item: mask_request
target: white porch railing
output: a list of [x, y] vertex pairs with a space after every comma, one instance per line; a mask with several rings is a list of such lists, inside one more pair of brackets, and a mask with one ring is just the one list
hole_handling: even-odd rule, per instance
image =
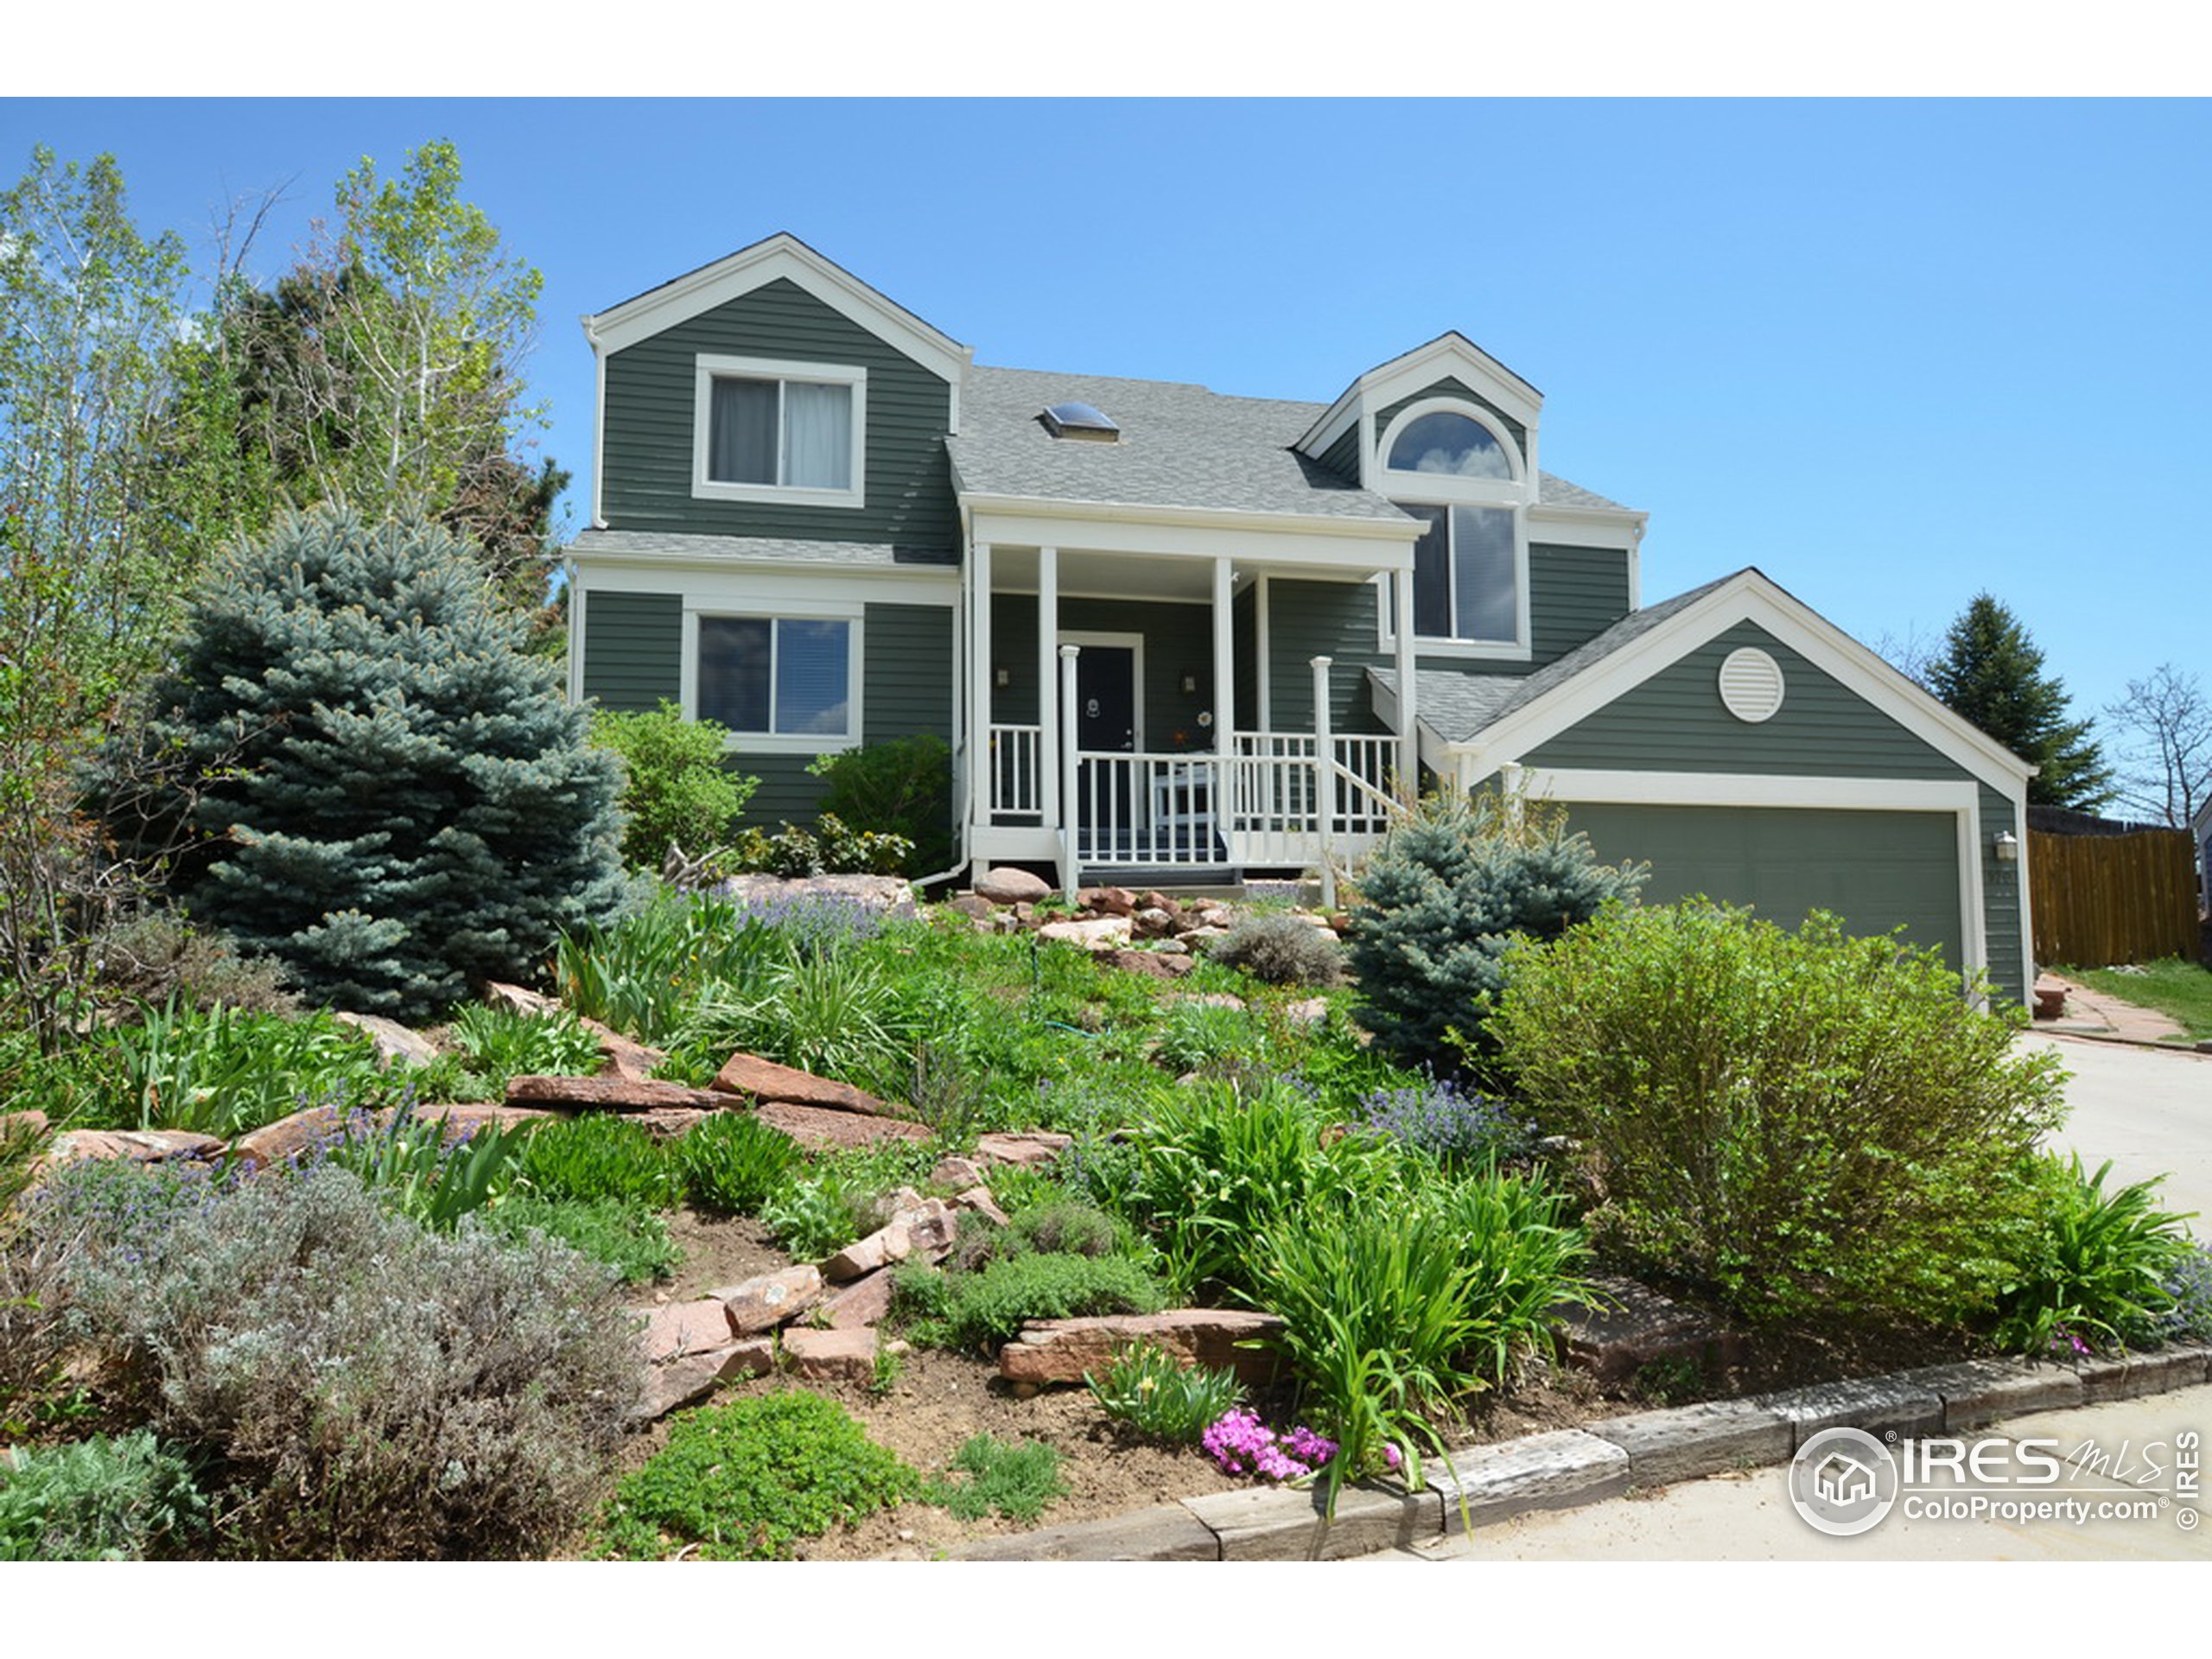
[[1022, 725], [994, 723], [989, 727], [991, 793], [990, 807], [994, 813], [1016, 816], [1041, 814], [1043, 796], [1041, 768], [1042, 726], [1034, 724]]
[[1230, 759], [1207, 753], [1081, 753], [1076, 758], [1071, 827], [1082, 867], [1300, 866], [1363, 851], [1385, 828], [1393, 803], [1389, 785], [1395, 740], [1363, 734], [1331, 738], [1327, 765], [1316, 765], [1319, 740], [1312, 734], [1240, 733]]

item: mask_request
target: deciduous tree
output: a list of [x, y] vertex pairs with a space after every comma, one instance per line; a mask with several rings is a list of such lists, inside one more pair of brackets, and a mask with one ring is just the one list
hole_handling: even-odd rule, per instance
[[2126, 696], [2106, 710], [2106, 718], [2126, 744], [2121, 756], [2120, 798], [2132, 812], [2178, 828], [2188, 828], [2212, 793], [2212, 701], [2198, 675], [2164, 663], [2146, 677], [2128, 682]]

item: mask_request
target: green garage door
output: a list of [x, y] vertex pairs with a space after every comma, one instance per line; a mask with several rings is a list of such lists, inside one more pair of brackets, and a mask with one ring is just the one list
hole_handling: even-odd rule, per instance
[[1904, 925], [1912, 943], [1940, 947], [1952, 966], [1963, 962], [1956, 817], [1945, 812], [1567, 804], [1570, 827], [1586, 832], [1601, 857], [1611, 862], [1631, 857], [1649, 861], [1652, 874], [1643, 895], [1646, 902], [1667, 903], [1695, 893], [1753, 906], [1760, 916], [1791, 926], [1816, 907], [1836, 912], [1853, 934], [1877, 934]]

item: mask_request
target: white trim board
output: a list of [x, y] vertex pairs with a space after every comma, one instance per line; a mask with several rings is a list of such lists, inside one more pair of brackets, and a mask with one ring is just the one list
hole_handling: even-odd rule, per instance
[[[868, 370], [854, 365], [701, 353], [695, 356], [691, 492], [693, 499], [857, 509], [866, 506]], [[783, 401], [791, 384], [841, 385], [848, 389], [848, 482], [843, 486], [803, 486], [717, 480], [710, 474], [713, 388], [721, 378], [775, 384], [779, 391], [776, 454], [778, 470], [781, 470], [789, 431]]]
[[677, 594], [689, 604], [705, 602], [719, 607], [761, 601], [912, 604], [957, 606], [960, 603], [962, 567], [947, 566], [929, 575], [909, 569], [743, 562], [718, 557], [710, 559], [609, 560], [587, 559], [579, 563], [577, 579], [581, 591]]
[[1528, 705], [1451, 749], [1482, 776], [1537, 747], [1612, 703], [1730, 628], [1747, 620], [1760, 626], [1932, 748], [2020, 805], [2033, 768], [1982, 734], [1755, 569], [1746, 569], [1720, 584], [1711, 593]]
[[950, 390], [950, 430], [959, 431], [960, 396], [966, 367], [972, 360], [972, 348], [961, 345], [786, 232], [780, 232], [607, 309], [582, 318], [587, 335], [603, 359], [776, 280], [787, 280], [949, 383]]
[[[1988, 971], [1980, 789], [1970, 781], [1529, 767], [1522, 773], [1530, 798], [1573, 804], [1950, 813], [1955, 821], [1962, 967], [1970, 973]], [[1470, 788], [1482, 778], [1461, 772], [1462, 785]]]
[[1145, 729], [1147, 682], [1145, 670], [1146, 635], [1141, 632], [1057, 630], [1056, 645], [1131, 650], [1132, 655], [1132, 753], [1146, 753]]
[[1535, 431], [1541, 411], [1542, 394], [1516, 373], [1455, 330], [1362, 372], [1293, 447], [1318, 459], [1356, 419], [1368, 425], [1371, 411], [1421, 391], [1445, 378], [1456, 378], [1530, 430], [1526, 461], [1532, 476], [1535, 468]]

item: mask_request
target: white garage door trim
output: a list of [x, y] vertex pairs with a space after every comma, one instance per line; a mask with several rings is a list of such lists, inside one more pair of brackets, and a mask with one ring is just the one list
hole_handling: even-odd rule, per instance
[[1956, 823], [1961, 934], [1967, 969], [1986, 972], [1988, 966], [1984, 910], [1979, 789], [1973, 781], [1881, 779], [1529, 767], [1500, 769], [1518, 772], [1530, 798], [1572, 803], [1757, 808], [1792, 808], [1952, 813]]

